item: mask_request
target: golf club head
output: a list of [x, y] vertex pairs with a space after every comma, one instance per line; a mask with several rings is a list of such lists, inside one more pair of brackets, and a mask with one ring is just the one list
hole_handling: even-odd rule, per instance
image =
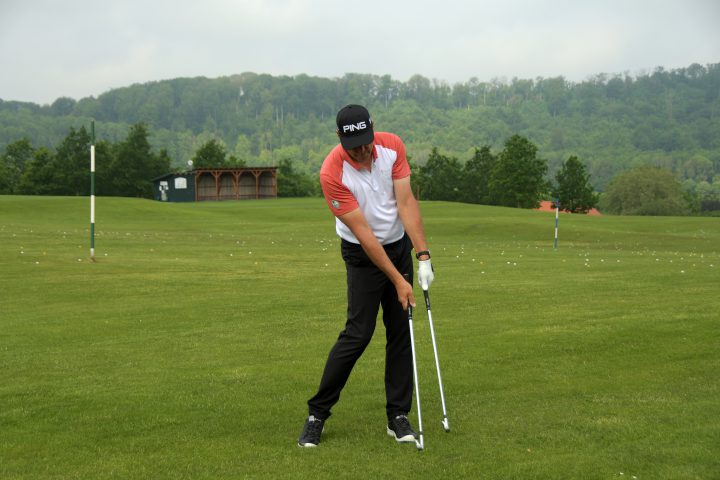
[[422, 441], [420, 440], [416, 440], [415, 443], [416, 443], [416, 447], [418, 451], [422, 451], [424, 450], [424, 446]]
[[442, 424], [445, 431], [448, 432], [450, 431], [449, 421], [446, 417], [442, 420]]

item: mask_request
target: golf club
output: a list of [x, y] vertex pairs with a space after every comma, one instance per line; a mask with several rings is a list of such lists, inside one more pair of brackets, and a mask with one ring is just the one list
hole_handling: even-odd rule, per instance
[[449, 421], [446, 406], [442, 381], [441, 372], [438, 354], [435, 334], [431, 311], [430, 299], [428, 290], [423, 290], [429, 323], [434, 354], [441, 399], [443, 418], [442, 423], [443, 427], [446, 432], [450, 431]]
[[408, 304], [408, 312], [409, 330], [410, 334], [413, 365], [414, 380], [415, 386], [417, 405], [418, 429], [418, 435], [419, 439], [416, 439], [416, 446], [418, 450], [424, 450], [423, 432], [422, 428], [421, 407], [418, 376], [414, 336], [413, 329], [413, 310], [412, 306]]

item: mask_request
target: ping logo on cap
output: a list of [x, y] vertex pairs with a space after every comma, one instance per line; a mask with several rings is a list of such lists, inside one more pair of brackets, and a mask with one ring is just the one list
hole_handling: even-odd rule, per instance
[[351, 124], [345, 125], [341, 128], [343, 128], [343, 133], [354, 132], [360, 130], [364, 130], [367, 128], [367, 124], [364, 120], [355, 124]]

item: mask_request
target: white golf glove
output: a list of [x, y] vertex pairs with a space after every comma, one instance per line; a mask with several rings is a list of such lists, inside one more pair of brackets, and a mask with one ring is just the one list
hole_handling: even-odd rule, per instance
[[430, 259], [426, 260], [422, 260], [418, 261], [418, 280], [422, 290], [428, 290], [430, 286], [434, 279], [434, 274], [432, 265]]

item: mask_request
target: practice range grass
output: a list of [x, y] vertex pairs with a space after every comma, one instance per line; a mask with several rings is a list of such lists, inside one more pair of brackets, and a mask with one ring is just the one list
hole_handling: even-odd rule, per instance
[[418, 287], [415, 321], [426, 451], [396, 443], [384, 433], [384, 332], [380, 321], [373, 341], [357, 365], [316, 450], [295, 446], [306, 414], [306, 400], [315, 392], [327, 354], [345, 321], [345, 276], [332, 216], [321, 199], [174, 204], [135, 199], [98, 198], [95, 263], [89, 261], [89, 199], [2, 196], [0, 202], [0, 479], [256, 478], [720, 479], [720, 221], [710, 218], [560, 216], [560, 249], [553, 250], [554, 215], [541, 212], [437, 202], [421, 203], [436, 275], [431, 299], [452, 432], [444, 433], [427, 317]]

